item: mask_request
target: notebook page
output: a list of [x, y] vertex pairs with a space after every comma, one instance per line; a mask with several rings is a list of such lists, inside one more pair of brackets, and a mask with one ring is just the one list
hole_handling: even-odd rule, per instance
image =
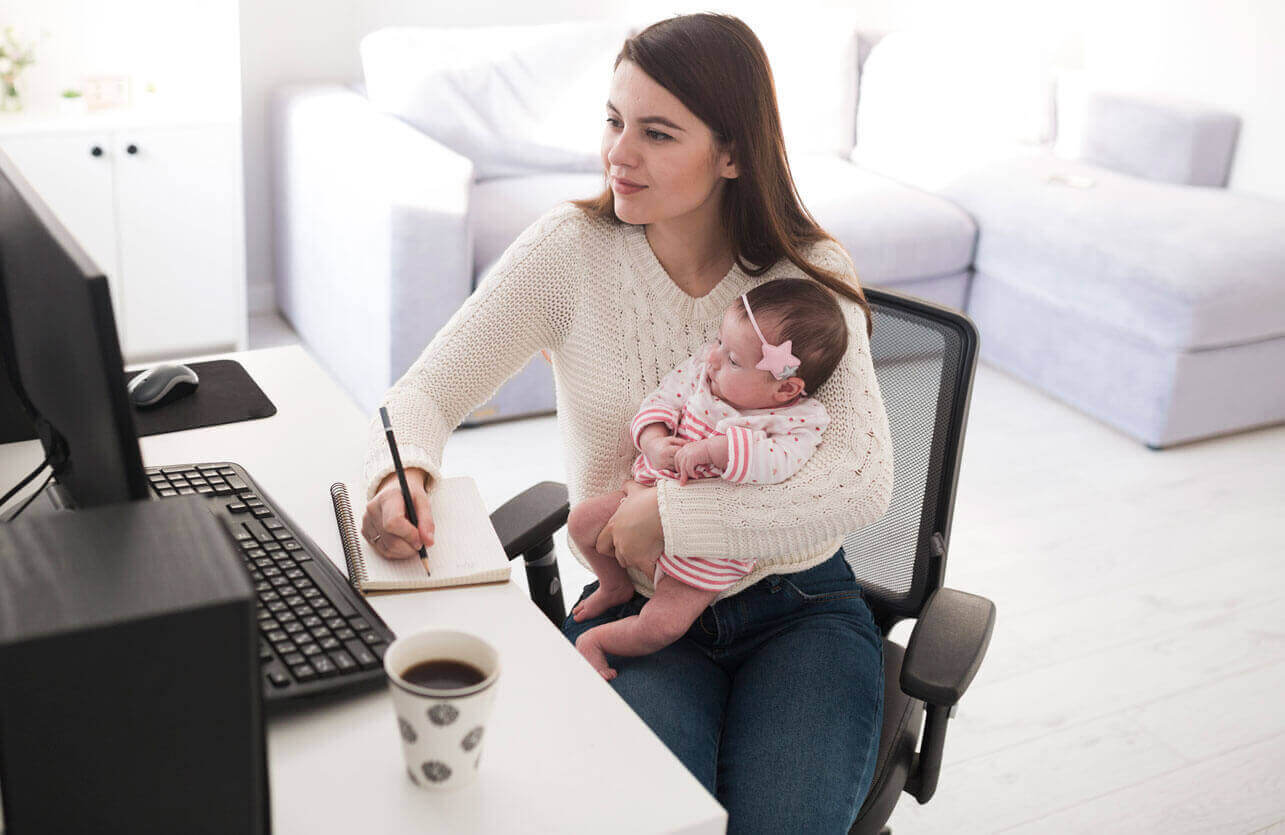
[[363, 541], [367, 575], [372, 583], [391, 583], [400, 586], [410, 586], [453, 577], [465, 577], [507, 567], [508, 560], [496, 535], [475, 482], [469, 477], [444, 478], [438, 488], [430, 494], [435, 528], [434, 544], [427, 549], [428, 562], [432, 575], [427, 577], [420, 559], [389, 560], [376, 553]]

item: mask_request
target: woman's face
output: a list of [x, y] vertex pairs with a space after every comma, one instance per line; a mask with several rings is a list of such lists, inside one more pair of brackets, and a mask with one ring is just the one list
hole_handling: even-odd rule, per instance
[[[717, 201], [710, 201], [721, 191], [723, 178], [737, 176], [728, 152], [715, 153], [714, 133], [676, 98], [629, 61], [620, 62], [612, 79], [601, 150], [605, 176], [614, 193], [616, 215], [624, 222], [637, 225], [681, 217], [707, 204], [717, 206]], [[640, 185], [641, 189], [627, 188], [620, 180]]]

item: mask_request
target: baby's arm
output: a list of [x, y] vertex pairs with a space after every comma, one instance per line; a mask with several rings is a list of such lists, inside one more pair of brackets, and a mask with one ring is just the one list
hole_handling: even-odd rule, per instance
[[576, 647], [607, 681], [613, 679], [618, 672], [609, 666], [605, 657], [606, 653], [623, 656], [640, 656], [655, 652], [669, 645], [684, 635], [704, 609], [714, 601], [720, 592], [690, 586], [663, 573], [656, 586], [654, 595], [642, 608], [639, 615], [628, 617], [595, 627], [582, 634], [576, 641]]
[[[823, 408], [817, 402], [812, 409], [800, 410], [787, 417], [782, 431], [769, 433], [765, 431], [736, 426], [728, 427], [727, 434], [729, 452], [727, 465], [723, 468], [722, 477], [728, 481], [738, 483], [773, 484], [785, 481], [797, 472], [810, 457], [820, 443], [822, 434], [830, 422]], [[779, 419], [772, 428], [780, 427]]]

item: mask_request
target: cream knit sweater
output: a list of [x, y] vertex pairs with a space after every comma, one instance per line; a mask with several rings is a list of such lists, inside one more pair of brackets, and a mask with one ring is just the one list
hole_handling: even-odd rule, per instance
[[[748, 277], [736, 266], [708, 295], [692, 299], [671, 280], [647, 243], [644, 227], [591, 218], [570, 203], [558, 204], [524, 231], [383, 400], [396, 430], [404, 466], [424, 468], [437, 483], [442, 452], [450, 432], [543, 348], [551, 353], [556, 389], [556, 404], [571, 503], [621, 488], [635, 455], [629, 424], [641, 402], [670, 370], [716, 336], [725, 308], [750, 288], [777, 277], [807, 277], [785, 258], [759, 277]], [[774, 485], [736, 485], [721, 479], [702, 479], [683, 485], [664, 479], [657, 486], [666, 553], [700, 557], [754, 559], [756, 568], [718, 597], [734, 595], [768, 575], [798, 572], [827, 560], [847, 535], [884, 515], [892, 493], [893, 459], [886, 413], [871, 362], [864, 314], [855, 303], [838, 298], [850, 327], [849, 350], [830, 379], [815, 394], [833, 421], [815, 453], [790, 480]], [[365, 470], [368, 500], [393, 466], [378, 416], [371, 420]], [[826, 240], [805, 257], [815, 266], [855, 277], [851, 261], [840, 247]], [[650, 598], [654, 590], [650, 576], [631, 568], [635, 589]], [[575, 558], [589, 567], [568, 537]]]

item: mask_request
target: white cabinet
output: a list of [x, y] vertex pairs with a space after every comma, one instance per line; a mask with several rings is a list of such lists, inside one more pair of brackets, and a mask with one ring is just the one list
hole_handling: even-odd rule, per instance
[[183, 125], [121, 123], [106, 127], [38, 126], [0, 131], [0, 146], [108, 279], [126, 363], [246, 348], [245, 269], [240, 132], [232, 123]]

